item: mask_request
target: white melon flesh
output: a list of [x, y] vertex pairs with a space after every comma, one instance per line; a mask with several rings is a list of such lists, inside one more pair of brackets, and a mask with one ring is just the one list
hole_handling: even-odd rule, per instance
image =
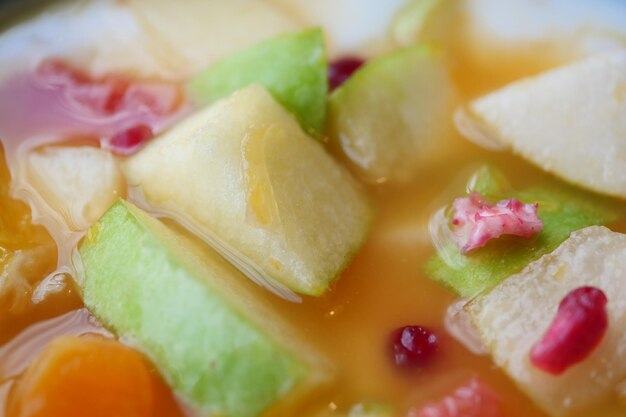
[[392, 47], [390, 40], [386, 35], [397, 13], [410, 0], [344, 0], [340, 1], [332, 0], [269, 0], [301, 19], [309, 26], [322, 26], [329, 42], [327, 46], [331, 57], [356, 54], [367, 57]]
[[321, 295], [345, 266], [364, 240], [371, 217], [370, 207], [355, 182], [343, 168], [328, 155], [320, 143], [304, 134], [295, 118], [277, 103], [267, 91], [258, 85], [252, 85], [197, 113], [151, 143], [125, 164], [124, 170], [130, 185], [138, 188], [153, 210], [167, 213], [202, 237], [253, 278], [264, 284], [276, 284], [304, 294]]
[[282, 33], [300, 29], [305, 26], [297, 19], [267, 1], [255, 0], [186, 0], [183, 5], [177, 0], [132, 0], [128, 3], [146, 32], [155, 35], [165, 42], [164, 48], [166, 53], [170, 54], [170, 64], [175, 65], [178, 73], [189, 75], [197, 72], [217, 60], [251, 45]]
[[509, 65], [513, 72], [517, 71], [513, 65], [520, 67], [547, 68], [596, 53], [626, 47], [626, 2], [619, 0], [543, 0], [539, 1], [525, 0], [467, 0], [463, 1], [447, 1], [457, 5], [463, 22], [450, 28], [458, 31], [458, 43], [464, 50], [465, 58], [486, 73], [502, 64]]
[[626, 49], [594, 56], [533, 77], [521, 80], [471, 102], [464, 117], [457, 118], [457, 126], [463, 134], [478, 141], [487, 136], [506, 146], [547, 171], [553, 173], [570, 182], [594, 191], [620, 197], [626, 198], [626, 95]]
[[46, 204], [63, 218], [71, 230], [85, 230], [103, 214], [124, 191], [124, 184], [122, 175], [115, 159], [109, 152], [93, 147], [86, 146], [74, 147], [58, 147], [50, 146], [29, 154], [27, 160], [29, 181]]
[[[113, 73], [122, 73], [147, 78], [180, 79], [197, 71], [225, 55], [277, 34], [302, 28], [303, 24], [279, 8], [261, 0], [188, 0], [182, 5], [178, 0], [139, 0], [117, 1], [96, 0], [87, 2], [74, 2], [49, 8], [44, 13], [0, 35], [0, 79], [12, 73], [22, 71], [50, 56], [66, 60], [97, 76]], [[50, 36], [50, 33], [63, 33], [63, 36]]]
[[[559, 248], [527, 266], [524, 270], [510, 277], [486, 295], [473, 300], [466, 307], [493, 358], [538, 405], [553, 416], [586, 415], [624, 415], [613, 411], [612, 401], [619, 383], [626, 379], [626, 361], [624, 357], [626, 350], [626, 235], [613, 232], [602, 226], [593, 226], [575, 232]], [[609, 319], [609, 327], [599, 346], [583, 361], [573, 366], [560, 376], [554, 376], [534, 367], [530, 362], [529, 354], [534, 344], [540, 340], [555, 316], [560, 302], [571, 290], [582, 286], [593, 286], [601, 289], [608, 298], [607, 310]], [[598, 412], [589, 414], [589, 410]]]

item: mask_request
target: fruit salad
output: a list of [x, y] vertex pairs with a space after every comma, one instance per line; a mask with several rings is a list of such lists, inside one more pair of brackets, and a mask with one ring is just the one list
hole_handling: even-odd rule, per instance
[[67, 0], [0, 3], [0, 417], [626, 417], [626, 3], [619, 0], [386, 0], [187, 0]]

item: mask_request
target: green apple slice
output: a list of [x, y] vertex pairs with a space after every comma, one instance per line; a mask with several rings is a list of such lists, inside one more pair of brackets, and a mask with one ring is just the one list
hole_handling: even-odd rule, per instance
[[623, 168], [626, 147], [626, 49], [616, 52], [594, 56], [533, 77], [516, 82], [470, 103], [464, 116], [459, 116], [457, 125], [462, 133], [471, 138], [490, 137], [542, 168], [572, 183], [600, 193], [626, 198], [626, 172]]
[[257, 298], [254, 285], [216, 253], [198, 245], [129, 203], [120, 200], [91, 228], [80, 246], [80, 285], [85, 304], [104, 324], [129, 343], [136, 346], [152, 358], [171, 386], [202, 415], [225, 415], [233, 417], [255, 417], [282, 399], [302, 393], [323, 380], [324, 363], [297, 337], [297, 331], [284, 323], [280, 316]]
[[326, 97], [328, 90], [326, 56], [323, 35], [320, 29], [310, 29], [305, 31], [282, 35], [249, 47], [214, 64], [190, 80], [188, 84], [188, 90], [192, 98], [199, 104], [211, 103], [253, 83], [261, 84], [286, 108], [296, 115], [303, 128], [319, 134], [323, 131], [325, 121]]
[[197, 113], [152, 142], [136, 155], [128, 160], [123, 168], [129, 184], [139, 190], [152, 209], [169, 215], [201, 237], [258, 282], [274, 288], [287, 288], [303, 294], [318, 296], [325, 292], [363, 242], [367, 234], [372, 212], [367, 200], [353, 179], [324, 149], [322, 145], [305, 134], [293, 116], [278, 104], [266, 90], [254, 84]]
[[347, 158], [362, 179], [369, 182], [380, 182], [384, 181], [403, 182], [411, 179], [422, 169], [435, 162], [446, 149], [447, 141], [452, 132], [452, 114], [455, 103], [455, 92], [439, 53], [430, 47], [421, 46], [398, 51], [371, 62], [357, 72], [331, 95], [329, 105], [329, 132], [331, 139]]
[[[518, 272], [531, 262], [551, 251], [568, 238], [571, 232], [588, 226], [608, 224], [617, 220], [619, 213], [615, 203], [563, 185], [545, 185], [518, 191], [513, 190], [500, 173], [491, 167], [486, 166], [480, 169], [471, 179], [468, 188], [473, 191], [478, 192], [492, 201], [497, 201], [514, 197], [525, 203], [539, 203], [538, 213], [544, 225], [543, 230], [535, 237], [529, 240], [515, 239], [497, 239], [486, 246], [466, 255], [461, 254], [455, 243], [436, 234], [433, 236], [439, 252], [429, 260], [425, 267], [427, 275], [452, 289], [463, 297], [472, 297], [489, 290], [512, 274]], [[433, 220], [433, 224], [447, 221], [442, 210]]]
[[[623, 355], [626, 348], [626, 263], [626, 235], [613, 232], [604, 227], [593, 226], [575, 232], [553, 252], [530, 264], [520, 272], [508, 278], [486, 295], [475, 299], [465, 306], [480, 333], [485, 346], [491, 351], [494, 361], [505, 370], [530, 397], [549, 414], [555, 416], [614, 416], [623, 415], [623, 409], [619, 412], [609, 405], [614, 397], [617, 385], [626, 379], [626, 362]], [[531, 364], [529, 357], [532, 346], [539, 341], [553, 320], [560, 302], [567, 293], [581, 286], [593, 286], [601, 289], [608, 298], [607, 310], [609, 326], [600, 344], [589, 357], [557, 377], [537, 369]]]

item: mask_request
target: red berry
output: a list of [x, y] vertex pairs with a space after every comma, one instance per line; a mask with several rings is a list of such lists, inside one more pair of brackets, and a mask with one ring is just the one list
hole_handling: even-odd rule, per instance
[[395, 364], [402, 367], [421, 367], [426, 365], [433, 360], [439, 348], [439, 344], [437, 335], [427, 328], [420, 326], [406, 326], [395, 330], [392, 334], [392, 345], [394, 360]]
[[541, 340], [533, 346], [530, 355], [531, 362], [538, 368], [554, 375], [559, 375], [572, 366], [586, 359], [598, 345], [606, 332], [608, 325], [608, 320], [606, 308], [607, 297], [600, 289], [593, 287], [580, 287], [568, 293], [560, 303], [556, 316]]
[[363, 65], [365, 61], [363, 59], [354, 57], [346, 57], [330, 63], [328, 70], [329, 89], [331, 91], [343, 84], [353, 73]]
[[146, 125], [137, 125], [120, 132], [113, 136], [109, 142], [108, 146], [111, 150], [113, 152], [120, 155], [129, 155], [137, 151], [145, 142], [153, 137], [152, 129]]

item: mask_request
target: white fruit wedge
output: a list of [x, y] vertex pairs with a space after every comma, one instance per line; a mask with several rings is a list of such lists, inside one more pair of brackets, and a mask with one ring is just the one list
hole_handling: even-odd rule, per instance
[[294, 117], [276, 102], [263, 87], [252, 85], [200, 111], [152, 142], [148, 146], [126, 162], [124, 169], [129, 184], [141, 192], [151, 210], [168, 214], [200, 236], [257, 282], [309, 295], [320, 296], [346, 265], [365, 239], [372, 214], [369, 204], [353, 179], [324, 149], [321, 144], [305, 134]]
[[456, 91], [444, 64], [442, 54], [435, 48], [425, 45], [401, 49], [369, 62], [332, 93], [329, 99], [328, 118], [328, 130], [332, 145], [338, 148], [361, 179], [370, 183], [406, 183], [418, 176], [434, 164], [439, 164], [451, 147], [453, 130], [452, 117], [457, 101]]
[[542, 168], [572, 183], [597, 192], [619, 197], [626, 198], [626, 171], [624, 167], [626, 159], [626, 49], [593, 56], [530, 78], [520, 80], [470, 103], [465, 111], [460, 111], [456, 116], [457, 127], [463, 135], [480, 143], [487, 139], [507, 147]]
[[125, 191], [123, 178], [116, 160], [109, 152], [98, 148], [87, 146], [74, 147], [70, 146], [48, 146], [30, 153], [27, 157], [27, 174], [29, 182], [34, 188], [37, 193], [50, 208], [64, 219], [70, 230], [77, 231], [86, 229], [102, 215]]
[[267, 3], [272, 3], [303, 20], [307, 26], [322, 26], [327, 37], [327, 46], [331, 56], [351, 55], [355, 54], [368, 57], [389, 49], [394, 46], [386, 36], [394, 17], [407, 2], [407, 0], [388, 0], [384, 1], [374, 0], [319, 0], [315, 1], [305, 0], [271, 0]]
[[461, 47], [465, 58], [473, 66], [488, 73], [504, 64], [512, 73], [525, 75], [530, 68], [534, 72], [566, 63], [595, 53], [626, 47], [626, 2], [619, 0], [543, 0], [539, 1], [523, 0], [466, 0], [460, 2], [446, 1], [457, 8], [460, 22], [450, 28], [456, 32], [451, 40]]
[[150, 34], [164, 41], [164, 47], [161, 52], [167, 57], [170, 64], [176, 67], [177, 73], [187, 75], [194, 74], [217, 60], [251, 45], [282, 33], [296, 30], [305, 27], [300, 21], [267, 1], [255, 0], [187, 0], [182, 7], [180, 2], [168, 0], [134, 0], [127, 2], [146, 33]]
[[[623, 357], [626, 346], [626, 235], [614, 232], [602, 226], [592, 226], [573, 233], [564, 243], [553, 252], [528, 265], [524, 270], [511, 276], [487, 294], [471, 301], [466, 307], [482, 338], [483, 343], [491, 353], [496, 364], [503, 368], [516, 383], [542, 408], [549, 414], [555, 416], [616, 416], [624, 414], [616, 411], [617, 406], [613, 403], [618, 385], [626, 380], [626, 362]], [[573, 365], [560, 375], [556, 376], [535, 367], [530, 360], [531, 349], [542, 337], [551, 324], [561, 301], [570, 291], [585, 286], [591, 286], [601, 289], [609, 300], [606, 306], [608, 318], [608, 327], [598, 346], [582, 361]]]

